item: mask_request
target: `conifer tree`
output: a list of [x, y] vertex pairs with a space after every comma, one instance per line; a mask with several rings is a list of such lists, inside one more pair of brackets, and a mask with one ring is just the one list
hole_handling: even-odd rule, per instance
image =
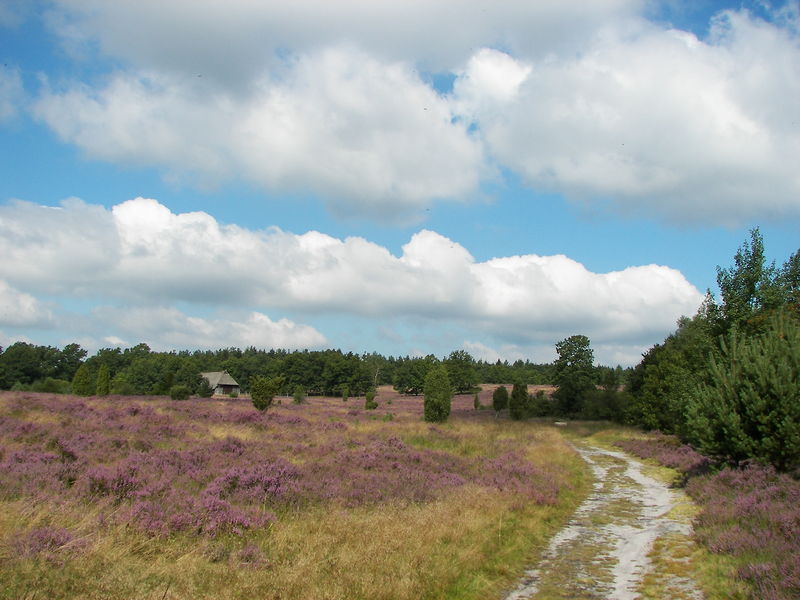
[[437, 365], [430, 370], [425, 378], [424, 389], [424, 420], [427, 422], [442, 422], [446, 421], [450, 413], [451, 407], [452, 391], [447, 371], [444, 365]]
[[108, 366], [104, 364], [101, 364], [98, 371], [95, 394], [98, 396], [105, 396], [109, 394], [111, 381], [110, 376], [110, 372]]
[[494, 390], [492, 397], [492, 407], [496, 414], [496, 416], [500, 414], [498, 413], [508, 407], [508, 391], [504, 386], [500, 386]]
[[521, 420], [525, 415], [525, 411], [528, 400], [527, 387], [525, 384], [519, 383], [515, 383], [512, 389], [508, 404], [510, 417], [514, 420]]
[[75, 395], [88, 396], [95, 394], [96, 386], [88, 367], [84, 362], [78, 369], [75, 374], [72, 381], [72, 390]]

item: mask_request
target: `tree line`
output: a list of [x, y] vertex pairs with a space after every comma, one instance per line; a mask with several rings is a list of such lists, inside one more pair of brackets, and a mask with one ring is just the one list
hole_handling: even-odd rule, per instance
[[127, 348], [104, 348], [87, 358], [88, 353], [77, 344], [69, 344], [62, 349], [17, 342], [0, 351], [0, 389], [10, 389], [86, 395], [167, 395], [173, 387], [180, 386], [193, 395], [205, 392], [200, 372], [227, 371], [247, 393], [254, 377], [281, 378], [280, 394], [289, 394], [301, 387], [307, 395], [363, 395], [381, 385], [391, 385], [404, 394], [422, 395], [426, 375], [434, 366], [445, 365], [455, 393], [469, 392], [479, 383], [497, 383], [519, 380], [548, 384], [552, 375], [552, 365], [519, 360], [513, 363], [505, 361], [487, 362], [475, 359], [466, 351], [458, 350], [441, 359], [431, 355], [423, 357], [385, 357], [377, 353], [359, 354], [339, 350], [295, 351], [256, 348], [158, 352], [143, 343]]

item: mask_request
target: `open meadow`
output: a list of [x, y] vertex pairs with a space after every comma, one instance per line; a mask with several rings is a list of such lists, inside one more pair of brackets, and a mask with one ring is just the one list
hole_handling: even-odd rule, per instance
[[[557, 432], [547, 426], [496, 418], [492, 410], [474, 410], [472, 396], [455, 396], [450, 421], [436, 426], [422, 422], [422, 397], [402, 397], [388, 388], [380, 389], [377, 410], [364, 410], [364, 398], [310, 398], [298, 406], [286, 398], [266, 412], [258, 412], [247, 399], [195, 399], [176, 401], [161, 397], [87, 397], [16, 392], [0, 393], [0, 569], [2, 598], [203, 598], [392, 599], [501, 597], [588, 492], [589, 478], [585, 465]], [[481, 395], [482, 404], [490, 404], [490, 389]]]

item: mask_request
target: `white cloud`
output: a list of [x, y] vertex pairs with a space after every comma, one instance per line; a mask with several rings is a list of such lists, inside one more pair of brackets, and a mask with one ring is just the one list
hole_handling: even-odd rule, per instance
[[471, 49], [489, 44], [528, 54], [546, 53], [575, 43], [590, 34], [599, 24], [610, 19], [626, 18], [642, 7], [642, 0], [563, 0], [505, 0], [501, 2], [464, 2], [460, 0], [387, 0], [379, 2], [368, 0], [296, 0], [292, 2], [239, 0], [173, 0], [167, 3], [137, 0], [58, 0], [51, 16], [51, 26], [73, 46], [97, 44], [104, 53], [143, 68], [168, 72], [205, 74], [228, 85], [245, 85], [282, 51], [301, 52], [344, 42], [356, 44], [375, 56], [392, 61], [410, 59], [436, 71], [446, 70], [464, 58]]
[[28, 293], [22, 292], [10, 286], [7, 282], [0, 279], [0, 325], [18, 327], [45, 327], [52, 324], [53, 316], [50, 310], [34, 297]]
[[[517, 172], [534, 189], [561, 193], [589, 206], [677, 222], [739, 224], [768, 219], [795, 218], [800, 212], [800, 176], [794, 166], [800, 147], [800, 94], [800, 51], [796, 8], [783, 10], [772, 25], [743, 12], [727, 11], [716, 16], [708, 39], [646, 22], [644, 0], [466, 3], [456, 0], [366, 2], [362, 0], [274, 2], [183, 0], [161, 3], [132, 0], [60, 0], [50, 14], [50, 24], [72, 47], [120, 59], [118, 70], [100, 85], [72, 84], [62, 89], [44, 88], [34, 112], [65, 141], [102, 160], [151, 166], [202, 187], [240, 178], [276, 194], [314, 193], [339, 215], [407, 223], [435, 200], [468, 200], [503, 167]], [[453, 95], [440, 96], [416, 69], [457, 74]]]
[[[690, 33], [644, 25], [600, 31], [577, 56], [552, 56], [539, 60], [526, 60], [483, 50], [472, 57], [455, 84], [456, 107], [477, 125], [493, 159], [519, 172], [533, 188], [560, 192], [587, 203], [604, 202], [622, 211], [686, 222], [739, 223], [755, 219], [800, 216], [800, 180], [795, 161], [800, 152], [800, 105], [787, 99], [800, 97], [800, 43], [789, 31], [753, 19], [745, 13], [726, 12], [715, 21], [710, 41], [701, 41]], [[496, 79], [504, 77], [514, 83], [512, 92], [498, 95]]]
[[238, 96], [211, 88], [196, 79], [169, 78], [155, 73], [136, 75], [117, 72], [101, 90], [78, 84], [64, 92], [44, 91], [34, 111], [66, 142], [74, 143], [92, 157], [110, 161], [165, 167], [179, 177], [192, 177], [208, 183], [234, 177], [252, 181], [269, 190], [312, 191], [327, 199], [334, 212], [384, 220], [407, 219], [435, 199], [464, 199], [476, 191], [482, 171], [483, 156], [480, 145], [469, 136], [464, 125], [453, 121], [447, 100], [425, 84], [407, 63], [383, 63], [351, 47], [336, 47], [291, 59], [280, 77], [260, 76], [246, 93]]
[[[0, 264], [0, 277], [30, 292], [45, 291], [73, 296], [114, 298], [147, 306], [179, 302], [262, 308], [309, 315], [339, 314], [372, 318], [407, 318], [454, 322], [513, 344], [548, 343], [579, 332], [605, 343], [653, 343], [673, 329], [678, 316], [694, 313], [703, 296], [676, 270], [660, 265], [637, 266], [611, 273], [593, 273], [567, 256], [513, 256], [477, 262], [463, 246], [433, 231], [421, 230], [404, 245], [400, 256], [393, 256], [386, 248], [362, 238], [339, 239], [314, 231], [299, 235], [279, 230], [253, 231], [234, 226], [222, 226], [206, 213], [175, 214], [156, 201], [138, 198], [115, 206], [111, 212], [72, 200], [57, 209], [19, 202], [0, 208], [0, 252], [15, 259]], [[134, 323], [125, 331], [111, 333], [123, 338], [153, 322], [157, 332], [177, 331], [168, 338], [177, 346], [183, 331], [216, 347], [219, 331], [236, 331], [240, 340], [246, 331], [230, 325], [223, 328], [178, 316], [170, 309], [119, 314], [119, 323]], [[313, 335], [289, 323], [247, 319], [247, 326], [273, 340], [292, 335], [313, 341]], [[53, 217], [59, 220], [58, 236], [45, 237], [38, 233]], [[91, 237], [98, 222], [108, 226], [104, 235]], [[75, 241], [89, 239], [91, 252]]]
[[[139, 307], [125, 308], [104, 306], [94, 309], [94, 316], [106, 329], [125, 334], [136, 340], [143, 341], [155, 349], [214, 349], [224, 347], [245, 347], [294, 349], [317, 348], [324, 346], [327, 342], [326, 338], [312, 327], [295, 323], [287, 319], [271, 320], [267, 315], [255, 311], [231, 318], [205, 318], [190, 316], [173, 307]], [[122, 338], [113, 336], [105, 338], [115, 345], [122, 343]]]

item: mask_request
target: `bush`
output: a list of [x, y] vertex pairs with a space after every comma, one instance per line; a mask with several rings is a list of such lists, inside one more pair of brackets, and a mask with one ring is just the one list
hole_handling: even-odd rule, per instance
[[48, 393], [67, 394], [71, 393], [71, 382], [66, 380], [48, 377], [43, 380], [37, 381], [30, 385], [30, 391]]
[[492, 398], [492, 407], [497, 414], [502, 410], [506, 409], [508, 405], [508, 391], [504, 386], [500, 386], [494, 390]]
[[271, 405], [275, 396], [278, 392], [283, 382], [283, 377], [276, 377], [268, 378], [261, 376], [253, 376], [250, 381], [250, 393], [253, 405], [257, 409], [262, 411], [268, 409]]
[[794, 319], [783, 314], [779, 314], [770, 320], [767, 330], [761, 335], [744, 337], [734, 331], [723, 341], [719, 357], [712, 357], [710, 364], [710, 383], [700, 385], [689, 402], [688, 437], [701, 451], [737, 463], [752, 459], [771, 464], [778, 470], [787, 471], [800, 466], [800, 324]]
[[72, 381], [72, 389], [74, 394], [84, 396], [89, 396], [94, 394], [96, 389], [96, 385], [94, 381], [87, 365], [84, 362], [78, 369], [75, 374]]
[[445, 422], [449, 416], [451, 408], [452, 391], [447, 371], [443, 365], [438, 365], [430, 370], [425, 379], [424, 390], [424, 420], [427, 422]]
[[478, 392], [474, 393], [473, 404], [475, 410], [479, 410], [482, 408], [481, 405]]
[[515, 383], [512, 389], [508, 404], [510, 416], [513, 420], [522, 420], [525, 416], [526, 407], [528, 404], [528, 399], [527, 386], [521, 383]]
[[365, 409], [369, 410], [373, 410], [377, 408], [379, 404], [375, 400], [376, 394], [374, 390], [369, 390], [366, 392], [365, 403]]
[[174, 400], [188, 400], [190, 396], [190, 391], [188, 386], [182, 385], [174, 385], [170, 388], [169, 393], [170, 397]]
[[111, 385], [110, 371], [107, 365], [103, 364], [99, 368], [97, 376], [95, 394], [99, 396], [105, 396], [109, 394]]
[[207, 379], [201, 377], [201, 381], [198, 387], [198, 396], [205, 398], [209, 398], [213, 396], [213, 390], [210, 385]]
[[348, 400], [349, 396], [349, 388], [346, 384], [342, 384], [340, 389], [341, 389], [342, 402], [346, 402]]
[[300, 385], [296, 385], [293, 395], [293, 404], [303, 404], [305, 400], [305, 389]]

